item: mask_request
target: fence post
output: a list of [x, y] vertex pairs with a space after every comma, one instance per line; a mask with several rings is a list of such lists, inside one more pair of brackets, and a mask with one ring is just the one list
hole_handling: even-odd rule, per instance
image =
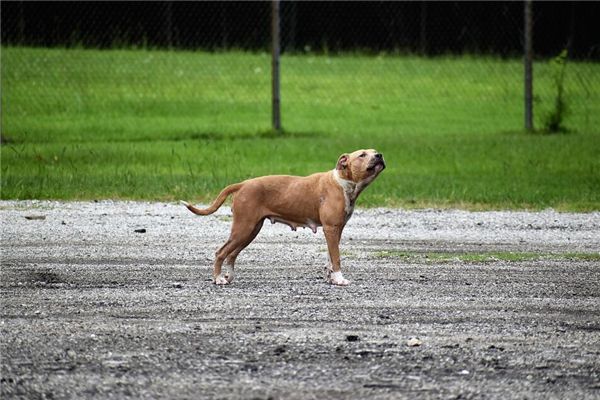
[[532, 0], [525, 0], [524, 5], [524, 95], [525, 117], [525, 128], [528, 132], [533, 130], [533, 78], [532, 63], [533, 59], [532, 38]]
[[168, 50], [173, 50], [173, 34], [172, 36], [173, 28], [172, 19], [173, 15], [172, 8], [172, 1], [167, 1], [164, 5], [164, 9], [165, 19], [163, 28], [165, 35], [164, 39], [166, 43], [165, 44]]
[[425, 56], [427, 52], [427, 1], [421, 1], [420, 14], [420, 19], [419, 26], [420, 24], [419, 41], [419, 51], [421, 56]]
[[279, 0], [272, 0], [272, 22], [271, 26], [272, 40], [272, 128], [277, 132], [281, 131], [280, 99], [280, 14], [279, 10], [280, 2]]

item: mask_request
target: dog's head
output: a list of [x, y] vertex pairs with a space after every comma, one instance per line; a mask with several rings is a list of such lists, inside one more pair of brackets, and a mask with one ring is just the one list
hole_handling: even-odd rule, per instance
[[373, 149], [369, 149], [367, 150], [358, 150], [351, 153], [342, 154], [338, 160], [336, 168], [340, 177], [347, 180], [352, 181], [358, 184], [360, 183], [365, 186], [372, 182], [386, 166], [384, 159], [382, 154]]

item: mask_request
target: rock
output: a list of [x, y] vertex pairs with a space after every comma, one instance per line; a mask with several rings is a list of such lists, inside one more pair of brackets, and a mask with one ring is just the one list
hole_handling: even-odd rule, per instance
[[46, 218], [46, 216], [44, 215], [27, 215], [26, 214], [25, 219], [30, 220], [45, 220]]
[[346, 337], [346, 341], [351, 342], [355, 342], [360, 340], [359, 336], [357, 335], [347, 335]]
[[140, 229], [136, 229], [135, 232], [138, 233], [146, 233], [147, 231], [146, 229], [142, 228]]
[[420, 339], [416, 338], [411, 338], [406, 342], [407, 346], [412, 347], [417, 347], [422, 345], [422, 341]]

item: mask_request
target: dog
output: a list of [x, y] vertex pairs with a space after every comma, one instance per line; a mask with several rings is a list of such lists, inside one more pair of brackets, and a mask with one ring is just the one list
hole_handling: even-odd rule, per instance
[[[181, 202], [193, 213], [199, 215], [208, 215], [214, 213], [224, 202], [228, 196], [234, 194], [232, 204], [233, 221], [229, 238], [223, 246], [216, 252], [213, 271], [213, 282], [218, 285], [225, 285], [232, 282], [235, 261], [240, 252], [252, 242], [262, 228], [264, 220], [268, 219], [273, 223], [283, 223], [295, 230], [299, 227], [309, 227], [315, 234], [318, 227], [322, 227], [326, 239], [330, 262], [326, 269], [326, 280], [333, 285], [347, 286], [350, 282], [342, 276], [341, 270], [339, 245], [343, 229], [352, 215], [357, 197], [386, 167], [383, 155], [372, 148], [344, 154], [340, 156], [334, 169], [304, 177], [283, 175], [273, 175], [254, 178], [225, 187], [207, 209], [199, 209], [186, 202]], [[222, 265], [225, 261], [229, 267], [226, 273], [222, 274]]]

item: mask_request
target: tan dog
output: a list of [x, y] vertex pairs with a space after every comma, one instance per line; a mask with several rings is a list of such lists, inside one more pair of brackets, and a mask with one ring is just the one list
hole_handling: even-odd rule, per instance
[[[216, 253], [213, 275], [214, 283], [219, 285], [228, 284], [233, 280], [233, 272], [235, 260], [241, 251], [252, 242], [262, 227], [265, 219], [286, 224], [295, 230], [299, 227], [310, 227], [315, 234], [318, 227], [322, 226], [327, 243], [330, 261], [327, 271], [327, 280], [334, 285], [348, 285], [349, 281], [344, 278], [341, 272], [339, 246], [342, 230], [352, 214], [357, 197], [379, 174], [385, 167], [383, 156], [374, 149], [357, 151], [340, 156], [334, 170], [304, 177], [277, 175], [260, 177], [227, 186], [207, 209], [199, 209], [185, 202], [181, 202], [196, 215], [209, 215], [216, 211], [230, 194], [235, 193], [232, 204], [233, 220], [229, 239]], [[224, 260], [230, 266], [228, 273], [222, 274], [221, 270]]]

